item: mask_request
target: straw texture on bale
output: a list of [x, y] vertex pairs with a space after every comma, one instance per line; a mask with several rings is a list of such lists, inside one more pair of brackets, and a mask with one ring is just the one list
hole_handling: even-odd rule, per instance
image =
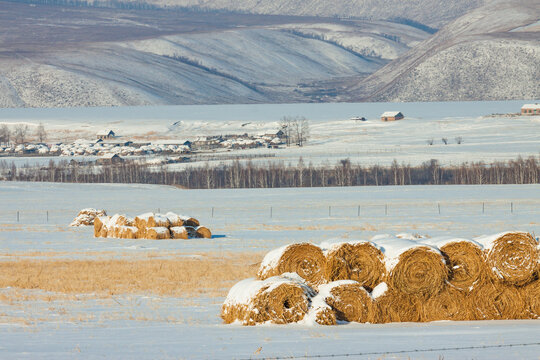
[[449, 281], [452, 286], [460, 290], [469, 291], [477, 284], [482, 284], [487, 278], [488, 270], [482, 249], [476, 244], [468, 241], [459, 241], [449, 243], [439, 248], [447, 257], [451, 271], [451, 276]]
[[422, 296], [426, 297], [432, 294], [437, 293], [442, 289], [449, 276], [449, 270], [442, 255], [432, 250], [428, 247], [419, 246], [408, 250], [402, 253], [399, 257], [399, 261], [393, 268], [388, 275], [387, 280], [389, 287], [404, 294]]
[[325, 282], [326, 263], [326, 259], [322, 251], [319, 247], [309, 243], [289, 244], [281, 253], [278, 259], [267, 259], [268, 256], [273, 256], [272, 252], [268, 253], [263, 261], [257, 275], [259, 279], [263, 280], [267, 278], [289, 272], [296, 273], [302, 278], [311, 286], [317, 286]]
[[422, 309], [421, 308], [423, 299], [417, 296], [409, 295], [390, 289], [386, 293], [375, 300], [376, 311], [375, 320], [374, 322], [378, 323], [401, 322], [422, 322], [421, 313]]
[[470, 303], [469, 305], [474, 313], [477, 320], [489, 320], [512, 319], [524, 319], [529, 317], [526, 307], [527, 306], [522, 294], [516, 287], [507, 285], [500, 283], [488, 281], [488, 282], [472, 291], [468, 297]]
[[165, 227], [169, 228], [170, 224], [169, 219], [165, 216], [160, 214], [148, 213], [136, 217], [134, 221], [136, 227], [140, 229], [142, 228]]
[[540, 318], [540, 281], [536, 280], [522, 288], [522, 295], [526, 303], [527, 310], [531, 318]]
[[110, 217], [106, 216], [102, 217], [96, 217], [94, 221], [94, 237], [101, 237], [102, 235], [102, 230], [104, 226], [104, 223], [108, 223]]
[[89, 226], [94, 225], [95, 218], [100, 217], [106, 216], [106, 210], [99, 210], [92, 208], [81, 209], [76, 218], [74, 219], [70, 225], [74, 227], [81, 226]]
[[256, 314], [252, 315], [252, 319], [257, 323], [269, 321], [276, 324], [283, 324], [297, 322], [303, 319], [307, 313], [309, 308], [309, 300], [303, 288], [299, 285], [291, 283], [283, 283], [276, 286], [267, 286], [258, 293], [253, 300], [253, 308], [256, 309]]
[[337, 323], [337, 318], [335, 312], [328, 306], [324, 306], [326, 307], [322, 307], [312, 310], [315, 314], [315, 322], [320, 325], [336, 325]]
[[359, 243], [345, 243], [335, 246], [326, 253], [327, 262], [326, 273], [326, 277], [329, 281], [344, 280], [355, 280], [368, 289], [372, 289], [381, 282], [385, 274], [384, 257], [381, 251], [372, 244], [368, 242], [363, 242]]
[[195, 228], [195, 237], [198, 238], [211, 238], [212, 236], [211, 231], [207, 228], [203, 226], [197, 226], [199, 227]]
[[[371, 297], [367, 291], [357, 282], [352, 282], [352, 281], [333, 286], [331, 287], [330, 296], [327, 296], [325, 300], [335, 313], [336, 318], [339, 320], [351, 322], [359, 322], [363, 323], [368, 322], [374, 322], [376, 315], [375, 306]], [[328, 284], [330, 287], [332, 284]]]
[[165, 215], [168, 219], [170, 224], [170, 227], [180, 227], [184, 226], [184, 222], [181, 216], [171, 212], [169, 212]]
[[200, 226], [200, 222], [196, 219], [191, 217], [184, 217], [183, 220], [183, 225], [186, 226], [192, 227], [196, 228], [196, 227]]
[[494, 242], [492, 247], [487, 254], [487, 259], [489, 267], [492, 271], [493, 277], [506, 283], [512, 285], [520, 286], [529, 283], [537, 276], [539, 264], [538, 243], [530, 234], [521, 232], [515, 232], [513, 233], [507, 233], [497, 238]]
[[421, 314], [422, 321], [428, 321], [451, 320], [455, 321], [466, 320], [474, 320], [475, 316], [471, 309], [467, 305], [467, 293], [459, 290], [451, 286], [447, 286], [437, 294], [431, 297], [421, 304], [422, 313]]
[[171, 238], [171, 235], [169, 229], [165, 227], [153, 227], [147, 229], [145, 238], [148, 239], [154, 240], [169, 239]]
[[118, 237], [122, 239], [137, 239], [136, 235], [138, 230], [136, 227], [132, 226], [120, 226], [118, 229]]
[[174, 239], [188, 239], [188, 233], [186, 228], [182, 226], [175, 226], [177, 227], [172, 227], [169, 229], [171, 234], [171, 237]]

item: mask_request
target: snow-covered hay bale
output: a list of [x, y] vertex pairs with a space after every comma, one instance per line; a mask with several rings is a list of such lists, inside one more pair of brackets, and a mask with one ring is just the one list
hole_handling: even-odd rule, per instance
[[109, 224], [110, 217], [108, 216], [99, 216], [101, 217], [96, 217], [94, 220], [94, 237], [103, 237], [103, 232], [101, 231], [105, 228], [105, 238], [106, 236], [106, 228], [105, 224]]
[[128, 227], [134, 226], [135, 223], [133, 218], [127, 217], [129, 216], [116, 214], [113, 217], [114, 224], [112, 225], [117, 226], [130, 226]]
[[184, 226], [184, 222], [181, 216], [175, 213], [171, 212], [168, 212], [164, 215], [168, 218], [170, 225], [170, 227], [180, 227]]
[[523, 287], [522, 291], [522, 295], [526, 303], [527, 310], [531, 318], [540, 318], [540, 280], [536, 280]]
[[188, 232], [185, 226], [176, 226], [174, 227], [170, 227], [169, 229], [171, 234], [171, 238], [174, 239], [188, 239]]
[[222, 307], [221, 316], [226, 324], [238, 321], [244, 325], [253, 325], [261, 323], [270, 322], [277, 324], [283, 324], [301, 321], [309, 310], [310, 299], [315, 293], [302, 279], [295, 274], [284, 274], [284, 276], [277, 276], [263, 280], [249, 279], [241, 281], [232, 287]]
[[188, 226], [196, 228], [196, 227], [200, 226], [200, 222], [196, 219], [192, 217], [186, 216], [179, 216], [182, 218], [184, 227], [185, 226]]
[[376, 309], [375, 322], [378, 323], [403, 322], [421, 322], [421, 308], [423, 300], [417, 296], [404, 294], [393, 289], [388, 289], [384, 292], [375, 297], [374, 298]]
[[528, 318], [527, 305], [521, 291], [514, 286], [509, 286], [499, 282], [488, 282], [472, 291], [468, 296], [470, 308], [474, 311], [475, 319], [480, 320], [520, 319]]
[[137, 237], [137, 233], [138, 229], [136, 227], [132, 226], [119, 226], [117, 231], [117, 237], [123, 239], [136, 239]]
[[330, 306], [322, 306], [324, 307], [319, 307], [315, 308], [312, 310], [314, 314], [314, 320], [317, 324], [321, 325], [325, 325], [329, 326], [338, 324], [337, 323], [337, 318], [335, 313], [331, 308]]
[[331, 307], [335, 314], [335, 317], [339, 320], [351, 322], [374, 322], [376, 313], [373, 300], [369, 293], [364, 289], [360, 283], [352, 280], [340, 280], [319, 286], [319, 295], [324, 296], [326, 303]]
[[463, 291], [470, 291], [477, 285], [479, 285], [486, 281], [488, 270], [483, 251], [481, 245], [472, 241], [458, 240], [446, 244], [439, 248], [447, 257], [451, 271], [451, 277], [449, 281], [452, 286]]
[[491, 274], [493, 278], [506, 284], [519, 286], [524, 285], [534, 280], [538, 273], [539, 264], [538, 243], [529, 233], [523, 232], [509, 232], [480, 238], [476, 240], [483, 244], [486, 250], [488, 267], [492, 270]]
[[268, 278], [290, 272], [296, 273], [305, 280], [311, 286], [317, 286], [325, 282], [326, 263], [326, 259], [320, 247], [309, 243], [299, 243], [287, 245], [269, 252], [263, 260], [257, 275], [259, 279], [263, 280]]
[[443, 290], [427, 299], [421, 306], [422, 312], [422, 321], [428, 321], [451, 320], [455, 321], [466, 320], [474, 320], [475, 316], [471, 309], [467, 305], [467, 300], [466, 293], [450, 286], [446, 286]]
[[347, 243], [335, 244], [326, 251], [327, 266], [326, 267], [326, 277], [329, 281], [346, 280], [354, 280], [370, 290], [380, 283], [385, 275], [384, 256], [382, 252], [373, 244], [369, 242], [358, 242], [356, 243]]
[[89, 226], [93, 225], [96, 217], [106, 216], [106, 210], [100, 210], [92, 208], [81, 209], [76, 218], [69, 225], [74, 227], [81, 226]]
[[165, 215], [152, 213], [151, 212], [142, 214], [135, 218], [135, 226], [140, 229], [145, 228], [164, 227], [168, 228], [170, 225], [169, 219]]
[[211, 238], [212, 236], [211, 231], [207, 228], [203, 226], [199, 226], [195, 228], [194, 229], [194, 237], [199, 238]]
[[169, 229], [166, 227], [151, 227], [146, 229], [146, 234], [145, 238], [148, 239], [155, 240], [170, 239], [171, 235]]
[[391, 270], [387, 277], [387, 282], [390, 287], [401, 293], [411, 295], [417, 295], [425, 297], [438, 293], [442, 289], [449, 277], [449, 271], [442, 254], [435, 252], [432, 248], [425, 246], [419, 246], [407, 250], [400, 255], [398, 262]]

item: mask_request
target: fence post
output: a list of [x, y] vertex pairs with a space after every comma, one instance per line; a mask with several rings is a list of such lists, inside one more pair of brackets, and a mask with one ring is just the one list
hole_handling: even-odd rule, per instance
[[329, 206], [329, 217], [331, 217], [331, 206]]
[[212, 207], [211, 215], [212, 214], [211, 216], [213, 219], [214, 215], [214, 207]]
[[270, 218], [273, 218], [273, 208], [271, 205], [270, 210]]
[[511, 202], [511, 213], [513, 213], [513, 202]]
[[440, 203], [438, 203], [438, 210], [439, 216], [441, 214]]
[[46, 211], [46, 218], [47, 224], [49, 221], [49, 213], [50, 212]]
[[358, 210], [357, 215], [359, 218], [360, 214], [360, 206], [358, 206]]
[[160, 208], [158, 208], [158, 213], [162, 213], [160, 211]]
[[19, 211], [17, 211], [17, 222], [19, 222]]
[[482, 206], [482, 212], [484, 215], [485, 209], [485, 205], [483, 201]]

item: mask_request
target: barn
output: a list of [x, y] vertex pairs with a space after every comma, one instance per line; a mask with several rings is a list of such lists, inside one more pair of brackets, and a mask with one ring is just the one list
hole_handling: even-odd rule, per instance
[[107, 139], [111, 139], [115, 137], [115, 132], [110, 129], [105, 129], [100, 131], [95, 135], [97, 135], [97, 139], [105, 140]]
[[106, 154], [96, 160], [96, 164], [101, 165], [109, 165], [123, 163], [125, 159], [121, 158], [118, 154]]
[[526, 104], [522, 106], [521, 110], [521, 114], [524, 115], [540, 115], [540, 104], [536, 103], [537, 104]]
[[386, 111], [388, 112], [384, 112], [381, 116], [381, 121], [392, 121], [404, 119], [404, 115], [401, 112], [397, 111]]

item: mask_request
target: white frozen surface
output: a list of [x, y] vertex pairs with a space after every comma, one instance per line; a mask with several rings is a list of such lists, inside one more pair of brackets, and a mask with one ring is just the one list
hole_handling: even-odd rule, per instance
[[373, 299], [377, 299], [379, 297], [384, 295], [388, 289], [388, 285], [384, 282], [383, 282], [381, 283], [380, 283], [372, 289], [371, 295]]
[[[427, 244], [420, 239], [416, 241], [399, 238], [384, 234], [375, 236], [370, 240], [375, 243], [383, 253], [385, 256], [385, 265], [387, 270], [390, 271], [396, 266], [399, 261], [400, 256], [407, 251], [419, 247], [426, 248], [430, 251], [441, 254], [440, 250], [433, 246]], [[441, 255], [441, 261], [444, 261], [442, 257]]]

